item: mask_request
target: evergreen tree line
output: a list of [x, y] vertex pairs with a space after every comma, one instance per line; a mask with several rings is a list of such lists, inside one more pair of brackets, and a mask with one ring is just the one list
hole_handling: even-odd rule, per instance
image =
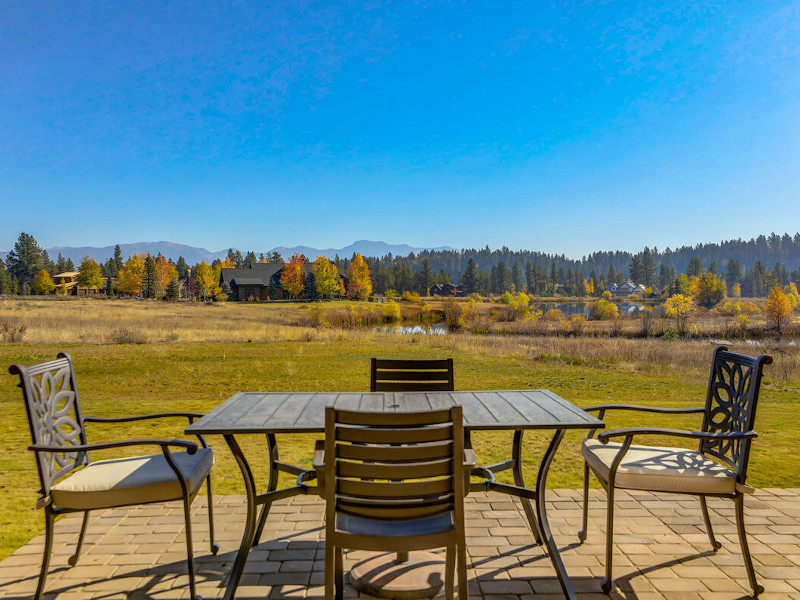
[[[619, 251], [594, 253], [577, 261], [564, 256], [521, 250], [512, 252], [507, 246], [500, 249], [425, 251], [403, 257], [389, 254], [381, 258], [365, 258], [371, 274], [373, 292], [382, 294], [389, 290], [427, 293], [434, 284], [459, 283], [462, 293], [499, 294], [513, 290], [539, 295], [560, 294], [574, 296], [601, 293], [609, 284], [629, 279], [656, 292], [672, 290], [679, 284], [678, 275], [684, 273], [689, 277], [708, 271], [724, 280], [729, 290], [738, 283], [742, 296], [765, 296], [774, 285], [800, 284], [800, 234], [779, 236], [775, 233], [746, 241], [740, 239], [664, 250], [646, 248], [637, 254]], [[29, 293], [38, 272], [44, 270], [51, 274], [77, 270], [71, 259], [60, 256], [53, 262], [32, 236], [23, 232], [4, 263], [0, 260], [0, 294]], [[259, 262], [284, 262], [279, 253], [258, 254], [229, 249], [225, 263], [239, 268]], [[116, 278], [124, 263], [118, 244], [113, 256], [99, 265], [103, 278]], [[185, 278], [190, 266], [180, 257], [167, 262], [176, 269], [179, 278]], [[152, 265], [148, 262], [143, 288], [143, 296], [152, 291]], [[333, 262], [343, 272], [347, 270], [350, 260], [336, 256]], [[215, 260], [210, 267], [217, 268], [223, 261]]]

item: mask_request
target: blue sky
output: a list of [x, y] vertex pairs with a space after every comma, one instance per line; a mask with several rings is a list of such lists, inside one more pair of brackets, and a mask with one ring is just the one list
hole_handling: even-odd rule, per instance
[[527, 248], [577, 257], [595, 250], [672, 246], [800, 230], [800, 8], [796, 2], [647, 3], [637, 2], [448, 2], [308, 2], [209, 4], [198, 2], [22, 2], [0, 3], [0, 249], [9, 250], [22, 230], [47, 247], [167, 240], [219, 250], [230, 246], [261, 251], [276, 246], [340, 247], [360, 238], [424, 246]]

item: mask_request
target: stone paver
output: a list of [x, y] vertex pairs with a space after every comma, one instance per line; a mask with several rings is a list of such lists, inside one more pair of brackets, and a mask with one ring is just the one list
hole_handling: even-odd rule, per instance
[[[715, 532], [723, 547], [714, 553], [709, 546], [697, 500], [681, 496], [657, 495], [645, 492], [619, 492], [616, 515], [615, 588], [610, 597], [615, 600], [732, 600], [748, 597], [748, 585], [736, 532], [732, 502], [713, 499], [709, 501]], [[57, 522], [46, 597], [76, 600], [116, 599], [169, 600], [188, 598], [182, 510], [178, 503], [101, 511], [92, 515], [82, 556], [75, 568], [67, 566], [80, 528], [80, 515], [70, 515]], [[533, 542], [519, 504], [505, 496], [472, 493], [466, 501], [470, 595], [481, 600], [549, 600], [563, 597], [548, 557]], [[236, 599], [323, 598], [323, 503], [317, 498], [301, 496], [274, 505], [262, 542], [251, 552]], [[762, 489], [746, 499], [746, 514], [752, 554], [758, 576], [766, 590], [761, 599], [800, 600], [800, 489]], [[551, 527], [578, 597], [582, 600], [605, 599], [599, 587], [604, 573], [605, 495], [593, 489], [590, 503], [588, 537], [584, 544], [578, 544], [577, 533], [582, 521], [579, 490], [549, 490], [548, 507]], [[221, 598], [223, 591], [219, 586], [233, 560], [241, 538], [245, 512], [244, 496], [219, 496], [215, 498], [215, 525], [220, 551], [215, 557], [208, 552], [209, 536], [204, 497], [193, 503], [193, 523], [198, 591], [204, 598]], [[39, 536], [0, 563], [0, 600], [30, 599], [36, 586], [44, 536]], [[367, 555], [353, 550], [345, 554], [346, 568]], [[360, 598], [360, 594], [348, 585], [345, 598]]]

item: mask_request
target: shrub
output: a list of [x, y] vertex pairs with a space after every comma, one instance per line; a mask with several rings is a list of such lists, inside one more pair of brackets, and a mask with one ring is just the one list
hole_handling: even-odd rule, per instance
[[662, 340], [667, 341], [672, 341], [680, 339], [680, 335], [677, 329], [672, 326], [668, 326], [664, 332], [661, 337]]
[[586, 323], [586, 318], [581, 314], [574, 314], [570, 316], [569, 322], [572, 333], [576, 335], [581, 334]]
[[512, 301], [513, 297], [511, 293], [512, 292], [506, 291], [498, 298], [498, 302], [507, 305]]
[[313, 326], [318, 328], [327, 326], [329, 324], [326, 318], [326, 312], [320, 303], [312, 303], [308, 308], [309, 318]]
[[392, 300], [398, 297], [398, 294], [396, 290], [389, 288], [391, 289], [386, 289], [384, 293], [384, 297], [390, 300]]
[[123, 326], [121, 326], [112, 332], [112, 340], [118, 344], [142, 344], [146, 341], [144, 336], [138, 331], [133, 330]]
[[612, 297], [612, 295], [610, 291], [607, 290], [602, 293], [602, 298], [607, 301], [610, 301]]
[[444, 302], [444, 313], [445, 323], [449, 331], [456, 331], [462, 328], [466, 321], [466, 316], [470, 310], [469, 306], [465, 307], [462, 303], [460, 303], [453, 298], [450, 298]]
[[608, 320], [617, 318], [620, 314], [616, 305], [605, 299], [601, 298], [594, 302], [590, 307], [589, 314], [590, 319], [595, 320]]
[[402, 301], [410, 303], [417, 303], [417, 304], [421, 302], [421, 298], [419, 294], [415, 292], [405, 291], [401, 297]]
[[382, 319], [387, 323], [402, 322], [402, 314], [400, 306], [397, 302], [391, 301], [381, 306]]
[[559, 309], [549, 309], [544, 315], [544, 319], [547, 321], [560, 322], [564, 320], [564, 313]]
[[6, 320], [0, 320], [0, 336], [3, 342], [11, 343], [15, 343], [23, 341], [27, 328], [27, 326], [23, 323], [15, 324]]

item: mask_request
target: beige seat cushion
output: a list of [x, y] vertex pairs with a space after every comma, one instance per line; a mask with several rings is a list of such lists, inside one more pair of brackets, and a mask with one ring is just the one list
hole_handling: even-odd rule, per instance
[[[640, 446], [631, 445], [616, 473], [615, 488], [670, 492], [724, 494], [731, 494], [735, 492], [736, 480], [735, 473], [695, 451], [681, 448]], [[587, 439], [582, 443], [582, 454], [591, 469], [603, 480], [608, 480], [611, 465], [621, 447], [620, 443], [601, 444], [597, 439]]]
[[[61, 507], [79, 509], [105, 508], [152, 502], [173, 500], [182, 498], [181, 486], [174, 472], [162, 454], [148, 456], [130, 457], [94, 462], [52, 487], [51, 496], [54, 504]], [[214, 463], [213, 451], [207, 448], [201, 448], [193, 455], [183, 452], [173, 452], [171, 456], [188, 482], [190, 494], [195, 492], [209, 473]]]

